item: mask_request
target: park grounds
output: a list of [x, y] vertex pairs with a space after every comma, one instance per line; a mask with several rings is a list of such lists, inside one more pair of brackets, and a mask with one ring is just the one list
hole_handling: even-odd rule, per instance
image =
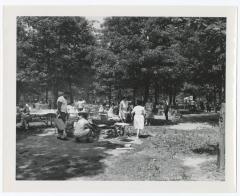
[[30, 129], [26, 131], [17, 128], [16, 143], [16, 180], [74, 180], [107, 181], [221, 181], [225, 179], [224, 170], [219, 170], [217, 166], [218, 149], [217, 145], [219, 136], [219, 115], [214, 112], [207, 113], [205, 112], [196, 114], [184, 114], [181, 118], [176, 121], [167, 121], [160, 119], [156, 120], [152, 126], [146, 126], [141, 138], [137, 139], [132, 126], [128, 128], [129, 136], [112, 137], [108, 138], [104, 136], [104, 129], [101, 133], [98, 141], [91, 143], [76, 143], [72, 137], [65, 141], [56, 139], [56, 129], [37, 122], [31, 123]]

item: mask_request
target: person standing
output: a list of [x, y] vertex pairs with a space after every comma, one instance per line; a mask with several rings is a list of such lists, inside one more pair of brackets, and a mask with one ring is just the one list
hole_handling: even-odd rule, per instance
[[131, 101], [128, 103], [127, 116], [126, 122], [129, 123], [133, 122], [132, 113], [132, 109], [133, 111], [134, 106], [132, 101]]
[[29, 128], [30, 114], [30, 108], [28, 104], [25, 104], [25, 106], [23, 108], [21, 116], [21, 127], [22, 127], [26, 130], [30, 129]]
[[141, 101], [139, 100], [137, 100], [137, 105], [133, 108], [132, 113], [134, 116], [134, 127], [137, 131], [137, 135], [138, 139], [140, 135], [140, 130], [143, 130], [144, 128], [144, 120], [145, 110], [143, 106], [141, 106]]
[[121, 120], [121, 121], [126, 122], [128, 111], [128, 102], [126, 97], [123, 97], [123, 100], [120, 102], [119, 107], [119, 116]]
[[109, 109], [107, 113], [108, 117], [108, 119], [112, 118], [114, 115], [113, 111], [114, 107], [114, 105], [115, 104], [111, 103]]
[[211, 112], [211, 107], [208, 101], [206, 104], [206, 106], [207, 112]]
[[151, 99], [149, 98], [145, 105], [146, 115], [146, 121], [145, 125], [150, 125], [151, 118], [153, 117], [153, 104]]
[[164, 112], [166, 120], [168, 121], [168, 117], [169, 105], [167, 100], [165, 100], [164, 105]]
[[67, 112], [67, 101], [69, 97], [69, 93], [68, 92], [64, 92], [64, 94], [57, 99], [57, 116], [58, 122], [57, 124], [58, 134], [57, 138], [60, 139], [66, 139], [66, 128]]
[[200, 101], [200, 107], [201, 111], [204, 111], [205, 109], [203, 101]]

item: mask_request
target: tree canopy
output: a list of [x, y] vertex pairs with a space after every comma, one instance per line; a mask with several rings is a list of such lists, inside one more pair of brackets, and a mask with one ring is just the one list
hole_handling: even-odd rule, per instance
[[[106, 96], [109, 101], [120, 98], [124, 95], [130, 96], [133, 101], [138, 97], [143, 98], [145, 102], [149, 97], [154, 98], [155, 103], [159, 102], [160, 97], [169, 99], [171, 104], [175, 104], [176, 96], [181, 92], [192, 94], [196, 97], [204, 96], [208, 99], [224, 101], [225, 87], [226, 47], [226, 18], [148, 17], [106, 17], [101, 29], [96, 29], [85, 17], [17, 17], [17, 84], [18, 94], [37, 94], [51, 90], [57, 99], [59, 91], [67, 90], [71, 92], [71, 100], [78, 96], [78, 90], [82, 89], [88, 99], [90, 94], [94, 97], [101, 96]], [[46, 92], [46, 102], [48, 97]]]

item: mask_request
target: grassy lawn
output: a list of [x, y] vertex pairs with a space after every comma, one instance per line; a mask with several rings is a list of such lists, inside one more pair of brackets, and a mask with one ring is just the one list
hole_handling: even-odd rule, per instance
[[168, 123], [164, 125], [148, 126], [145, 130], [145, 137], [138, 139], [133, 136], [126, 138], [101, 139], [95, 143], [77, 143], [71, 138], [67, 141], [57, 140], [53, 129], [47, 129], [43, 127], [34, 127], [26, 132], [17, 130], [17, 154], [16, 158], [17, 164], [16, 171], [18, 180], [142, 180], [169, 180], [173, 181], [180, 180], [224, 180], [224, 173], [221, 171], [217, 171], [216, 163], [217, 159], [217, 149], [218, 125], [217, 127], [218, 118], [216, 114], [196, 114], [183, 116], [180, 122], [174, 124]]

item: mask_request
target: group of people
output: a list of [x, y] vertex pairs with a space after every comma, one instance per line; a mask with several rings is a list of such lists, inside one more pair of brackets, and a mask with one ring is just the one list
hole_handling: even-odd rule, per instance
[[[87, 112], [84, 109], [85, 100], [82, 100], [76, 103], [76, 107], [78, 108], [78, 121], [74, 123], [74, 134], [76, 141], [86, 140], [89, 141], [94, 138], [91, 137], [93, 127], [89, 121], [87, 120], [88, 116]], [[57, 99], [57, 115], [55, 123], [57, 127], [58, 134], [57, 138], [60, 139], [65, 140], [67, 139], [66, 128], [66, 123], [68, 116], [68, 108], [67, 110], [69, 94], [68, 92], [64, 92], [64, 94]]]
[[[128, 97], [123, 97], [120, 103], [116, 105], [117, 104], [111, 103], [106, 112], [106, 105], [100, 105], [99, 110], [99, 114], [106, 115], [107, 114], [108, 119], [111, 119], [122, 122], [127, 123], [133, 122], [133, 125], [137, 133], [137, 137], [139, 137], [145, 125], [151, 125], [153, 117], [154, 111], [154, 105], [150, 97], [145, 104], [141, 100], [137, 100], [135, 105], [126, 98]], [[93, 134], [94, 124], [88, 120], [88, 113], [85, 109], [86, 100], [82, 99], [74, 103], [74, 108], [76, 108], [78, 114], [78, 118], [77, 122], [74, 122], [74, 134], [77, 142], [84, 138], [89, 140]], [[57, 99], [57, 115], [56, 119], [55, 124], [58, 130], [58, 134], [57, 138], [62, 139], [67, 139], [66, 128], [66, 123], [69, 116], [68, 111], [68, 102], [70, 95], [68, 92], [64, 92], [64, 94]], [[30, 114], [30, 107], [26, 104], [21, 111], [21, 123], [27, 130]], [[169, 105], [166, 99], [163, 105], [163, 109], [165, 116], [166, 120], [168, 120]], [[206, 104], [207, 111], [209, 111], [210, 106]], [[203, 104], [200, 104], [201, 108], [204, 108]]]
[[[137, 137], [139, 137], [145, 125], [150, 125], [153, 117], [153, 111], [154, 107], [152, 102], [150, 98], [144, 105], [141, 100], [137, 100], [136, 104], [135, 106], [128, 101], [126, 97], [123, 98], [119, 105], [118, 110], [118, 116], [120, 121], [126, 123], [129, 119], [133, 121], [133, 125], [137, 133]], [[86, 138], [90, 138], [90, 135], [92, 135], [93, 125], [88, 119], [88, 112], [86, 112], [84, 108], [85, 100], [80, 100], [82, 101], [77, 102], [78, 114], [78, 121], [74, 123], [74, 134], [77, 142], [81, 140], [79, 139]], [[66, 139], [66, 132], [64, 124], [66, 124], [67, 119], [68, 115], [67, 110], [67, 102], [69, 95], [66, 91], [63, 95], [58, 98], [57, 103], [57, 118], [55, 119], [62, 121], [62, 128], [59, 124], [58, 129], [58, 139]], [[109, 108], [107, 113], [108, 117], [114, 116], [114, 103]], [[164, 110], [165, 112], [166, 120], [168, 120], [168, 114], [167, 116], [169, 106], [167, 102], [165, 102]], [[99, 114], [104, 111], [102, 104], [99, 109]]]
[[[141, 136], [140, 135], [140, 131], [143, 130], [145, 125], [150, 125], [153, 117], [153, 113], [154, 107], [153, 103], [150, 98], [143, 106], [142, 101], [137, 100], [135, 107], [125, 96], [122, 100], [118, 105], [112, 104], [108, 107], [107, 114], [108, 118], [127, 123], [132, 122], [137, 132], [137, 137]], [[88, 119], [88, 113], [85, 108], [86, 101], [82, 99], [79, 101], [75, 102], [74, 106], [77, 108], [78, 114], [78, 121], [74, 123], [74, 134], [77, 141], [80, 138], [89, 138], [89, 137], [94, 126]], [[62, 139], [67, 139], [66, 128], [66, 124], [69, 117], [68, 110], [68, 102], [70, 95], [68, 92], [64, 92], [57, 100], [57, 115], [55, 123], [58, 130], [58, 134], [57, 138]], [[21, 111], [21, 123], [27, 130], [28, 126], [28, 119], [30, 115], [30, 107], [26, 104]], [[105, 113], [104, 105], [99, 106], [99, 113]], [[164, 104], [166, 105], [165, 110], [166, 120], [167, 118], [168, 108], [168, 104]]]
[[[150, 125], [151, 123], [151, 119], [153, 119], [153, 114], [154, 106], [152, 101], [150, 98], [144, 105], [143, 102], [141, 100], [137, 100], [137, 102], [135, 106], [133, 106], [133, 105], [129, 107], [126, 97], [125, 96], [121, 102], [120, 101], [119, 108], [119, 115], [120, 119], [124, 122], [126, 122], [128, 118], [128, 116], [131, 116], [133, 120], [133, 125], [134, 127], [137, 131], [137, 137], [141, 136], [140, 135], [140, 131], [144, 129], [144, 125]], [[168, 114], [169, 106], [167, 101], [165, 101], [164, 106], [164, 111], [166, 119], [167, 121], [168, 119]]]

